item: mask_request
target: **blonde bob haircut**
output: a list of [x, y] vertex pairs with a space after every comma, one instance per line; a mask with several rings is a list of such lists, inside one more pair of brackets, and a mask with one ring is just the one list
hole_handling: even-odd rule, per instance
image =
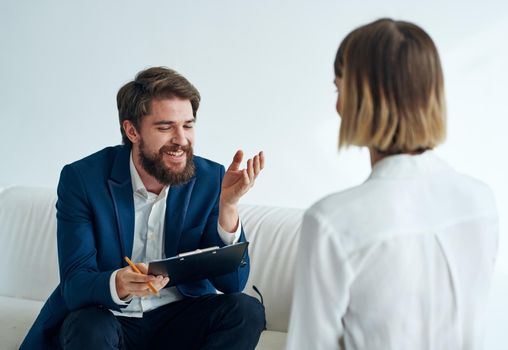
[[444, 140], [446, 132], [446, 114], [443, 75], [439, 57], [436, 47], [429, 35], [419, 27], [411, 23], [389, 19], [381, 19], [353, 30], [341, 43], [337, 53], [334, 65], [336, 77], [340, 80], [338, 111], [342, 119], [340, 129], [339, 148], [346, 145], [368, 146], [382, 153], [392, 154], [418, 152], [433, 148]]

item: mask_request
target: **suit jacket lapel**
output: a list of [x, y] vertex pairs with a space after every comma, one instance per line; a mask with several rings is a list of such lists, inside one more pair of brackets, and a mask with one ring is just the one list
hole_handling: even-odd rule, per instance
[[170, 187], [166, 204], [165, 231], [165, 257], [171, 257], [177, 255], [180, 238], [182, 233], [182, 228], [189, 204], [192, 192], [196, 179], [194, 176], [190, 181], [183, 185]]
[[132, 185], [129, 164], [129, 160], [131, 148], [127, 146], [123, 146], [119, 151], [114, 161], [111, 173], [110, 179], [108, 179], [108, 185], [114, 205], [118, 230], [119, 238], [121, 244], [122, 256], [127, 256], [131, 257], [132, 253], [134, 234], [134, 205]]

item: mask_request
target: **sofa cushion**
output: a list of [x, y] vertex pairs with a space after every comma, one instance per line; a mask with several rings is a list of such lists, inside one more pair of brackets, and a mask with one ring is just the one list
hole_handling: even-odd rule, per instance
[[[2, 327], [0, 344], [13, 344], [6, 349], [17, 347], [35, 318], [42, 304], [41, 302], [31, 302], [27, 299], [42, 301], [48, 297], [59, 282], [56, 245], [56, 192], [52, 189], [21, 187], [0, 188], [0, 240], [5, 253], [0, 256], [0, 273], [4, 282], [0, 284], [0, 295], [2, 299], [0, 318], [7, 323]], [[263, 333], [258, 349], [283, 349], [285, 340], [291, 304], [295, 257], [303, 210], [297, 209], [241, 205], [240, 214], [248, 240], [250, 241], [251, 271], [245, 292], [257, 298], [258, 296], [251, 286], [257, 286], [264, 298], [268, 331]], [[5, 336], [10, 329], [12, 336]]]
[[256, 350], [280, 350], [285, 349], [286, 345], [286, 341], [287, 333], [283, 332], [271, 331], [264, 331], [261, 335], [260, 339], [256, 347]]
[[0, 239], [2, 246], [2, 254], [0, 254], [0, 275], [5, 283], [0, 283], [0, 295], [36, 300], [45, 300], [50, 294], [59, 282], [56, 245], [56, 191], [51, 189], [23, 187], [10, 187], [0, 192]]
[[[33, 321], [44, 303], [40, 301], [27, 300], [16, 298], [4, 297], [0, 296], [0, 308], [1, 312], [0, 323], [0, 344], [2, 349], [11, 350], [18, 349]], [[286, 341], [286, 333], [273, 331], [264, 331], [261, 336], [258, 344], [255, 350], [265, 350], [284, 349]]]
[[17, 298], [6, 297], [0, 296], [0, 348], [2, 349], [11, 350], [18, 349], [25, 336], [39, 312], [44, 302], [38, 301], [28, 300]]
[[303, 209], [282, 208], [244, 205], [240, 207], [240, 214], [248, 240], [250, 241], [249, 252], [251, 260], [251, 270], [245, 291], [247, 294], [258, 297], [251, 286], [255, 285], [263, 295], [266, 313], [267, 329], [287, 333], [290, 309], [292, 301], [296, 251], [303, 213]]

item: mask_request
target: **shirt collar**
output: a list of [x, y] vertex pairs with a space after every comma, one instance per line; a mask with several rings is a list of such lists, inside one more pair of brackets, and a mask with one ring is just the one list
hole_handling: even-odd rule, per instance
[[[145, 198], [149, 198], [149, 193], [144, 185], [136, 168], [135, 167], [132, 157], [133, 157], [132, 150], [129, 158], [130, 172], [132, 186], [133, 192], [141, 195]], [[170, 186], [168, 185], [163, 188], [163, 189], [157, 198], [163, 198], [167, 197], [167, 194]]]
[[368, 178], [412, 178], [426, 174], [451, 170], [447, 163], [440, 159], [431, 149], [420, 154], [415, 155], [403, 154], [388, 156], [380, 160], [373, 166], [371, 174]]

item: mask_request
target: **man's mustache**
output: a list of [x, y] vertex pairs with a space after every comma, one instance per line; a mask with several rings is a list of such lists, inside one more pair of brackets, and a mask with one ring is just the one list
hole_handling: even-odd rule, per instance
[[189, 145], [185, 146], [175, 145], [169, 146], [171, 145], [165, 145], [167, 146], [162, 146], [159, 151], [161, 153], [181, 151], [183, 151], [188, 154], [192, 152], [192, 147]]

